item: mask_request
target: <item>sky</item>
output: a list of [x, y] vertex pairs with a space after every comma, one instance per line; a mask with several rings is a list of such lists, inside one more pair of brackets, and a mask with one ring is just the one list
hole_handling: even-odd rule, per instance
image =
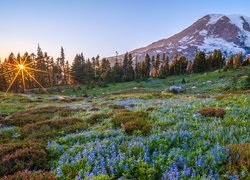
[[102, 57], [114, 56], [116, 51], [120, 54], [138, 48], [143, 47], [158, 40], [169, 37], [179, 32], [193, 23], [200, 18], [208, 14], [242, 14], [250, 17], [250, 0], [0, 0], [0, 58], [3, 59], [8, 56], [10, 52], [23, 54], [26, 51], [30, 53], [35, 52], [39, 43], [42, 50], [55, 58], [60, 57], [60, 47], [64, 46], [66, 59], [72, 61], [76, 54], [82, 52], [84, 56], [90, 58], [98, 54]]

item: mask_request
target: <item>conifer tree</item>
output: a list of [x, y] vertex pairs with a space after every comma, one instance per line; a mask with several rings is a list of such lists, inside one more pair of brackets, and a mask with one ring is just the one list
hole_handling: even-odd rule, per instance
[[71, 70], [70, 72], [71, 68], [69, 62], [70, 61], [66, 61], [65, 66], [65, 82], [66, 84], [70, 84], [71, 80], [70, 73], [71, 75]]
[[129, 54], [128, 59], [128, 81], [130, 81], [134, 80], [134, 74], [133, 63], [133, 59], [131, 54]]
[[3, 75], [5, 71], [4, 70], [3, 63], [1, 62], [1, 58], [0, 60], [0, 91], [5, 91], [7, 88], [7, 82], [4, 75]]
[[79, 83], [83, 83], [84, 77], [82, 69], [82, 61], [81, 56], [77, 54], [74, 59], [72, 64], [71, 73], [73, 78], [75, 82]]
[[157, 53], [156, 57], [153, 62], [153, 77], [157, 78], [158, 76], [159, 78], [159, 71], [160, 59], [160, 55], [158, 54]]
[[232, 55], [230, 55], [228, 60], [226, 64], [226, 65], [228, 69], [232, 69], [233, 67], [234, 59]]
[[186, 69], [187, 73], [191, 73], [190, 74], [193, 72], [193, 65], [192, 61], [188, 61], [187, 70]]
[[105, 83], [111, 82], [111, 69], [110, 62], [105, 58], [103, 58], [101, 62], [100, 68], [101, 76], [101, 80]]
[[114, 66], [112, 68], [112, 78], [115, 83], [122, 82], [122, 75], [123, 75], [122, 71], [122, 67], [120, 63], [119, 63], [117, 59], [116, 60]]
[[238, 68], [242, 65], [243, 61], [243, 54], [244, 53], [240, 52], [237, 54], [236, 55], [234, 59], [233, 65], [234, 69]]
[[128, 69], [128, 65], [129, 57], [127, 56], [129, 56], [128, 52], [124, 55], [123, 64], [123, 81], [128, 81], [129, 79]]
[[143, 64], [143, 67], [141, 68], [145, 69], [145, 73], [142, 74], [144, 74], [144, 78], [142, 79], [147, 80], [150, 76], [151, 65], [150, 60], [151, 62], [149, 54], [146, 54]]
[[207, 70], [207, 65], [205, 55], [206, 54], [202, 51], [200, 51], [200, 52], [196, 54], [194, 59], [193, 66], [193, 70], [195, 73], [199, 72], [203, 72]]

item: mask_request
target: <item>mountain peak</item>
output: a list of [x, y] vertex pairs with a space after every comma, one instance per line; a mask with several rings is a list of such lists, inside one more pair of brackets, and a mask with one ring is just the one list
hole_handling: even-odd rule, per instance
[[[244, 55], [250, 54], [250, 19], [249, 17], [237, 14], [230, 15], [218, 14], [208, 14], [197, 21], [187, 28], [171, 37], [165, 39], [159, 40], [145, 47], [134, 50], [129, 52], [134, 56], [137, 56], [141, 61], [147, 53], [152, 56], [157, 54], [161, 54], [165, 53], [167, 55], [172, 59], [176, 54], [183, 55], [192, 60], [195, 54], [195, 53], [201, 50], [205, 51], [207, 53], [211, 53], [215, 49], [220, 49], [225, 56], [233, 55], [239, 52], [243, 52]], [[122, 58], [122, 55], [119, 57]]]

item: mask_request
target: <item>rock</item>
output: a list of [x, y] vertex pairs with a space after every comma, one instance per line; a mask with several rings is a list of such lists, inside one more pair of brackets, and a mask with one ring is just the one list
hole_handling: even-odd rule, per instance
[[176, 93], [179, 93], [183, 91], [181, 86], [170, 86], [169, 91]]

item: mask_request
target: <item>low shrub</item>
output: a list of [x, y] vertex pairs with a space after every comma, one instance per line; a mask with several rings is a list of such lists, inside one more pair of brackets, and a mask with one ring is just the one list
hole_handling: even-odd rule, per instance
[[109, 105], [107, 106], [113, 109], [125, 109], [125, 106], [113, 104], [111, 104]]
[[5, 143], [12, 139], [18, 139], [20, 136], [19, 128], [17, 127], [2, 127], [4, 128], [0, 128], [0, 141], [1, 143]]
[[224, 116], [226, 113], [224, 109], [220, 108], [204, 108], [199, 111], [201, 115], [205, 116], [206, 117], [217, 117], [224, 118]]
[[130, 135], [131, 135], [136, 131], [141, 131], [138, 133], [141, 133], [145, 135], [147, 135], [150, 131], [152, 126], [149, 122], [142, 119], [135, 119], [137, 120], [133, 120], [128, 122], [124, 125], [125, 132]]
[[153, 96], [157, 98], [172, 98], [173, 96], [173, 94], [169, 93], [152, 93], [152, 97]]
[[250, 177], [250, 143], [245, 143], [243, 144], [235, 144], [227, 145], [227, 147], [230, 151], [229, 158], [227, 165], [227, 168], [230, 173], [231, 173], [235, 172], [233, 171], [240, 172], [243, 170], [246, 172], [248, 172], [248, 176]]
[[96, 107], [94, 107], [89, 110], [90, 111], [100, 111], [100, 109]]
[[156, 108], [154, 107], [149, 107], [145, 110], [148, 111], [149, 111], [149, 112], [154, 110]]
[[214, 97], [216, 98], [214, 99], [218, 100], [222, 100], [222, 99], [230, 97], [235, 96], [235, 94], [221, 94]]
[[13, 113], [10, 117], [10, 118], [3, 120], [0, 121], [0, 124], [14, 126], [23, 126], [27, 124], [34, 123], [39, 122], [37, 121], [42, 121], [50, 119], [55, 116], [57, 115], [61, 117], [67, 117], [71, 115], [76, 112], [80, 111], [79, 109], [75, 109], [64, 107], [56, 107], [48, 106], [50, 107], [45, 107], [34, 109], [28, 110], [24, 110]]
[[79, 130], [86, 130], [87, 128], [87, 124], [82, 119], [74, 118], [60, 118], [62, 119], [55, 120], [51, 120], [43, 121], [31, 124], [24, 126], [21, 130], [21, 134], [22, 138], [27, 138], [31, 139], [35, 141], [38, 141], [43, 143], [43, 141], [48, 141], [52, 138], [69, 133], [72, 133]]
[[194, 97], [202, 99], [210, 98], [210, 95], [198, 95]]
[[90, 117], [86, 119], [86, 122], [92, 125], [102, 121], [103, 120], [108, 118], [112, 115], [108, 113], [96, 113], [90, 116]]
[[5, 180], [56, 180], [56, 177], [54, 173], [45, 171], [46, 172], [38, 172], [24, 171], [20, 171], [18, 172], [17, 172], [13, 175], [5, 176], [0, 179]]
[[149, 133], [152, 127], [152, 125], [148, 118], [148, 113], [143, 111], [139, 111], [135, 112], [127, 111], [129, 112], [122, 112], [116, 115], [112, 118], [112, 121], [115, 127], [122, 127], [124, 128], [126, 133], [130, 135], [134, 134], [134, 132], [138, 131], [143, 134], [145, 135]]
[[[86, 160], [87, 159], [83, 158], [74, 163], [66, 163], [61, 166], [61, 173], [60, 170], [56, 173], [60, 173], [57, 175], [59, 175], [66, 178], [67, 179], [74, 179], [78, 176], [78, 172], [84, 169], [85, 169], [86, 164]], [[77, 178], [80, 179], [82, 178]]]
[[115, 127], [120, 127], [130, 121], [138, 119], [145, 119], [145, 121], [148, 117], [148, 113], [141, 111], [134, 112], [128, 111], [123, 111], [125, 112], [121, 112], [113, 117], [112, 120], [113, 123]]
[[125, 174], [125, 177], [129, 179], [133, 179], [135, 177], [139, 177], [140, 180], [145, 179], [150, 180], [161, 179], [157, 171], [157, 170], [152, 167], [147, 163], [143, 162], [140, 161], [138, 164], [134, 165], [134, 167], [130, 169], [129, 168], [129, 172]]
[[18, 171], [22, 171], [27, 169], [32, 170], [38, 170], [46, 168], [47, 162], [47, 155], [46, 150], [42, 147], [36, 144], [31, 144], [33, 145], [27, 144], [9, 144], [5, 145], [0, 145], [0, 158], [1, 156], [0, 165], [0, 176], [13, 174], [14, 173]]

